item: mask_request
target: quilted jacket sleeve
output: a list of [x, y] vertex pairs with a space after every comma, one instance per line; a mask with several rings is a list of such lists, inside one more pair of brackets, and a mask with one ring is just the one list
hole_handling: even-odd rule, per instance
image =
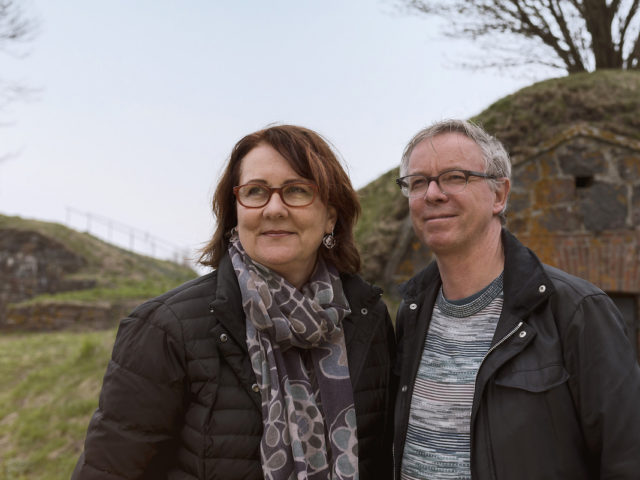
[[111, 359], [104, 377], [98, 408], [91, 419], [85, 442], [84, 451], [77, 464], [71, 480], [100, 480], [146, 478], [162, 479], [163, 462], [168, 462], [172, 444], [183, 417], [185, 384], [185, 365], [184, 350], [180, 325], [171, 309], [162, 303], [151, 302], [142, 306], [120, 324]]

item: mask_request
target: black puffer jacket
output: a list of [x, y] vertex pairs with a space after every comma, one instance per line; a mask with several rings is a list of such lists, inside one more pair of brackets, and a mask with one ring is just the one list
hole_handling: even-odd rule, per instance
[[[473, 480], [553, 480], [640, 479], [640, 370], [627, 337], [621, 315], [609, 297], [593, 285], [554, 268], [541, 264], [535, 255], [504, 229], [502, 239], [505, 251], [504, 302], [491, 349], [480, 366], [476, 380], [471, 421], [471, 471]], [[413, 387], [437, 293], [441, 283], [437, 266], [433, 263], [409, 282], [398, 316], [398, 369], [400, 384], [396, 407], [395, 457], [397, 478], [399, 478]]]
[[[84, 450], [73, 475], [73, 480], [142, 479], [262, 479], [259, 448], [262, 432], [260, 397], [248, 356], [245, 335], [245, 321], [237, 279], [227, 255], [216, 271], [192, 281], [140, 306], [121, 323], [103, 384], [98, 408], [90, 422]], [[360, 479], [388, 478], [391, 474], [392, 409], [391, 374], [394, 352], [394, 335], [387, 310], [380, 298], [380, 290], [370, 286], [357, 276], [343, 275], [341, 280], [353, 314], [343, 320], [357, 419]]]

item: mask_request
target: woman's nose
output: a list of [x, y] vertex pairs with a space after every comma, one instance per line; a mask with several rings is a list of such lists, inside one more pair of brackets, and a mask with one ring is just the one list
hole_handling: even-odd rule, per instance
[[263, 208], [263, 214], [267, 216], [271, 216], [275, 215], [278, 216], [282, 216], [288, 213], [288, 210], [281, 197], [280, 192], [273, 192], [267, 204]]

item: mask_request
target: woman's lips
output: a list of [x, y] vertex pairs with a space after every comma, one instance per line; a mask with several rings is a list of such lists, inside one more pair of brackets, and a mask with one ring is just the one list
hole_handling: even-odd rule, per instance
[[267, 236], [272, 237], [280, 237], [289, 235], [293, 232], [278, 230], [269, 230], [271, 231], [266, 231], [261, 234]]

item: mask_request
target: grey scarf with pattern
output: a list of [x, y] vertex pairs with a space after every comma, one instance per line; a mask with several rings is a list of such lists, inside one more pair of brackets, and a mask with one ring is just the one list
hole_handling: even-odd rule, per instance
[[341, 321], [350, 312], [339, 275], [333, 266], [327, 264], [320, 258], [309, 282], [298, 290], [277, 273], [255, 262], [245, 253], [236, 233], [229, 243], [229, 251], [241, 290], [243, 307], [246, 317], [247, 343], [252, 366], [261, 392], [263, 424], [264, 428], [261, 443], [261, 459], [265, 479], [274, 480], [343, 480], [354, 480], [358, 478], [358, 465], [356, 419], [352, 387], [349, 374], [345, 341]]

